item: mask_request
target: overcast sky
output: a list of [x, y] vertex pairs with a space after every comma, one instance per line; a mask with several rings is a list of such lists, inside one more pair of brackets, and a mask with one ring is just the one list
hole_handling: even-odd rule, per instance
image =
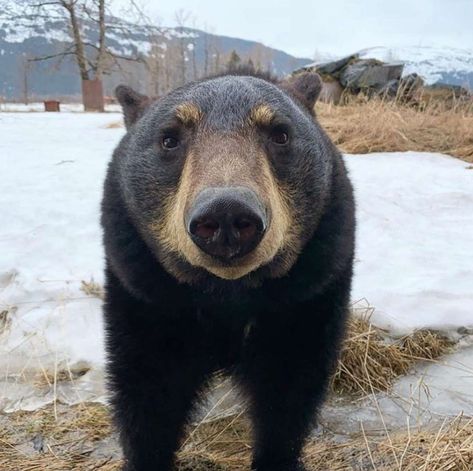
[[[175, 24], [174, 18], [176, 10], [183, 9], [194, 14], [197, 27], [211, 27], [216, 34], [255, 40], [298, 56], [313, 57], [316, 50], [337, 55], [347, 54], [363, 48], [376, 46], [431, 45], [444, 45], [473, 50], [473, 0], [327, 0], [323, 1], [291, 0], [137, 0], [153, 18], [159, 18], [163, 26], [171, 26]], [[125, 2], [128, 0], [115, 0], [115, 2]]]

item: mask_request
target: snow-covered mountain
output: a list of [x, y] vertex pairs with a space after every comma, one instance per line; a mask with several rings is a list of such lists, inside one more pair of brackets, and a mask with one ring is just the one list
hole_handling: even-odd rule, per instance
[[[53, 8], [50, 14], [36, 15], [28, 14], [12, 7], [10, 11], [0, 11], [0, 95], [8, 99], [21, 97], [27, 82], [30, 95], [46, 96], [51, 95], [57, 96], [78, 94], [80, 90], [80, 83], [74, 58], [70, 55], [61, 59], [57, 58], [44, 62], [27, 62], [32, 58], [56, 55], [72, 44], [68, 21]], [[123, 56], [147, 56], [151, 50], [163, 54], [174, 47], [174, 55], [177, 57], [176, 48], [183, 48], [187, 65], [186, 79], [192, 79], [196, 71], [202, 76], [205, 61], [218, 62], [220, 67], [224, 66], [231, 52], [235, 50], [245, 62], [250, 56], [255, 64], [259, 63], [263, 69], [269, 68], [273, 74], [283, 76], [310, 62], [309, 59], [297, 58], [282, 51], [270, 48], [258, 42], [211, 34], [194, 28], [176, 28], [152, 27], [128, 22], [123, 19], [109, 17], [107, 21], [107, 46], [114, 53]], [[146, 73], [141, 65], [124, 61], [121, 65], [121, 72], [106, 77], [105, 84], [107, 94], [119, 82], [125, 81], [140, 89], [146, 89], [144, 77]], [[96, 22], [83, 18], [82, 27], [85, 43], [97, 44], [98, 35]], [[88, 45], [89, 53], [95, 53]]]
[[408, 47], [373, 47], [360, 51], [360, 55], [365, 58], [374, 58], [389, 62], [403, 62], [405, 65], [404, 74], [417, 73], [423, 77], [427, 83], [432, 84], [438, 82], [446, 83], [456, 85], [466, 86], [473, 90], [473, 49], [462, 49], [447, 47], [412, 46]]

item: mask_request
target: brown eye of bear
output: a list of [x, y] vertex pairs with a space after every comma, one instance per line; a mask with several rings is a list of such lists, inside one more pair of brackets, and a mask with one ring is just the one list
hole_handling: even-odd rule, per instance
[[178, 147], [179, 143], [179, 142], [176, 138], [169, 136], [165, 136], [162, 141], [162, 146], [166, 149], [174, 149]]
[[270, 137], [272, 142], [278, 145], [284, 145], [288, 143], [289, 139], [288, 133], [284, 131], [277, 130], [272, 133]]

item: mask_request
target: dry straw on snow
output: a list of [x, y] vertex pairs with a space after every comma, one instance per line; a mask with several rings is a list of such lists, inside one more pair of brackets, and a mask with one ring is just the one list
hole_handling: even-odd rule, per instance
[[88, 281], [86, 281], [82, 280], [80, 289], [87, 295], [92, 297], [96, 297], [100, 299], [104, 299], [104, 291], [103, 287], [92, 278]]
[[[20, 412], [0, 416], [0, 469], [12, 471], [43, 471], [94, 470], [111, 471], [120, 470], [119, 451], [115, 436], [111, 432], [109, 416], [106, 407], [98, 404], [82, 404], [72, 407], [57, 404], [34, 412]], [[357, 437], [341, 442], [328, 435], [312, 440], [306, 446], [305, 459], [310, 470], [379, 470], [464, 471], [473, 469], [473, 421], [459, 417], [432, 430], [405, 430], [391, 435], [386, 429], [383, 436], [369, 437], [363, 432]], [[339, 368], [333, 378], [332, 391], [359, 395], [379, 390], [388, 390], [396, 377], [409, 371], [417, 360], [432, 360], [450, 349], [452, 344], [435, 332], [421, 331], [395, 341], [387, 341], [385, 333], [370, 324], [368, 316], [351, 318]], [[249, 469], [251, 450], [251, 435], [249, 425], [243, 412], [230, 416], [200, 423], [193, 426], [179, 454], [178, 471], [241, 471]]]
[[[49, 471], [88, 470], [117, 471], [121, 468], [115, 440], [109, 456], [96, 452], [97, 445], [110, 441], [109, 417], [105, 407], [97, 404], [83, 404], [75, 407], [61, 408], [56, 421], [52, 407], [31, 413], [16, 413], [10, 416], [6, 427], [3, 419], [0, 437], [0, 469], [12, 471]], [[310, 441], [305, 448], [304, 459], [309, 470], [340, 471], [358, 470], [403, 471], [468, 471], [473, 469], [473, 420], [459, 416], [432, 429], [411, 430], [407, 427], [404, 431], [371, 438], [362, 432], [360, 436], [341, 442], [326, 435]], [[190, 440], [179, 453], [178, 471], [248, 471], [251, 455], [251, 435], [248, 423], [241, 413], [233, 416], [196, 425]]]
[[451, 350], [453, 343], [436, 331], [420, 330], [396, 340], [388, 339], [386, 333], [372, 325], [368, 317], [351, 316], [348, 326], [348, 333], [345, 340], [338, 367], [332, 379], [331, 387], [334, 392], [366, 395], [379, 391], [388, 391], [397, 377], [409, 373], [416, 362], [434, 360]]

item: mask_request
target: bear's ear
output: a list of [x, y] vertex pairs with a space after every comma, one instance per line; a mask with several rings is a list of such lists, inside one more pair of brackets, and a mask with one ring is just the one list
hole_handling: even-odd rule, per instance
[[142, 116], [151, 102], [150, 98], [135, 91], [130, 86], [120, 85], [115, 88], [115, 95], [122, 108], [124, 117], [125, 126], [128, 129]]
[[315, 113], [313, 109], [322, 89], [322, 81], [319, 75], [313, 72], [302, 72], [284, 81], [281, 85], [284, 90], [288, 92], [304, 104], [311, 113]]

